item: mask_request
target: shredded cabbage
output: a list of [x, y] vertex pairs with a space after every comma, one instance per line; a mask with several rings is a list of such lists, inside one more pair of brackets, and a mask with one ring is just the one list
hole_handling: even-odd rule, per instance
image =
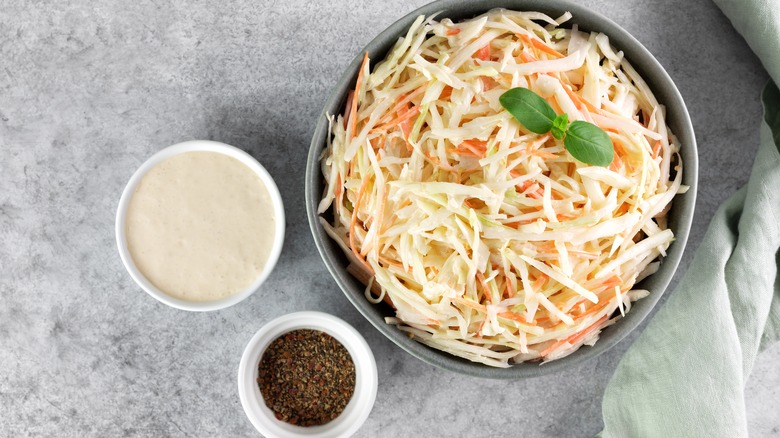
[[[584, 345], [593, 345], [602, 329], [630, 311], [631, 302], [649, 294], [633, 288], [636, 282], [655, 272], [675, 236], [666, 226], [666, 213], [675, 194], [684, 192], [679, 145], [664, 121], [665, 111], [630, 64], [603, 34], [558, 27], [572, 17], [568, 13], [556, 20], [540, 13], [494, 10], [463, 23], [420, 17], [371, 73], [366, 56], [343, 115], [329, 117], [331, 135], [321, 161], [326, 186], [318, 212], [332, 212], [332, 221], [321, 220], [328, 234], [340, 244], [351, 261], [350, 272], [366, 284], [366, 297], [372, 302], [386, 301], [397, 314], [387, 320], [422, 343], [467, 359], [502, 368], [521, 361], [560, 359]], [[529, 132], [501, 108], [498, 96], [518, 85], [541, 94], [558, 113], [566, 112], [571, 120], [587, 120], [607, 131], [615, 146], [615, 159], [609, 167], [593, 167], [577, 161], [567, 153], [561, 140]]]

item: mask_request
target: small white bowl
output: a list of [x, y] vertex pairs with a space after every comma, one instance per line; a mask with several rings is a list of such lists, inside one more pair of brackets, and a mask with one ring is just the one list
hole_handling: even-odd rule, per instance
[[[269, 322], [259, 330], [249, 342], [243, 354], [238, 371], [238, 386], [239, 394], [245, 413], [256, 429], [266, 437], [285, 438], [323, 438], [348, 437], [355, 433], [367, 419], [375, 401], [378, 384], [377, 368], [374, 357], [366, 341], [351, 325], [336, 317], [326, 313], [311, 311], [304, 311], [284, 315]], [[356, 381], [353, 396], [339, 417], [324, 425], [307, 427], [296, 426], [276, 419], [273, 411], [266, 406], [257, 382], [259, 362], [265, 350], [275, 339], [284, 334], [298, 329], [312, 329], [325, 332], [340, 342], [348, 351], [355, 365]]]
[[[155, 154], [140, 166], [130, 179], [121, 196], [116, 217], [116, 238], [120, 256], [126, 269], [135, 282], [152, 297], [174, 308], [191, 311], [210, 311], [229, 307], [245, 299], [255, 292], [267, 278], [275, 266], [282, 249], [285, 231], [285, 220], [283, 203], [278, 188], [267, 170], [256, 160], [244, 151], [229, 145], [212, 141], [196, 140], [181, 143], [164, 148]], [[126, 216], [129, 203], [139, 183], [145, 174], [159, 163], [178, 154], [195, 151], [220, 153], [237, 159], [257, 174], [267, 189], [272, 202], [275, 219], [274, 242], [266, 264], [256, 280], [244, 290], [225, 298], [219, 300], [198, 302], [179, 299], [166, 294], [151, 283], [137, 268], [129, 252], [126, 237]]]

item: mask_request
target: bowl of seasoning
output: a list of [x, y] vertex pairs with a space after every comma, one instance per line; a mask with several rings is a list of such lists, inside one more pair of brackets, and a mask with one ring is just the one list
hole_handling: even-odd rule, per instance
[[121, 196], [116, 217], [116, 237], [120, 256], [129, 274], [138, 285], [151, 296], [172, 307], [192, 311], [216, 310], [233, 305], [245, 299], [257, 290], [273, 269], [281, 253], [285, 230], [285, 218], [282, 200], [275, 182], [263, 166], [246, 152], [232, 146], [212, 141], [189, 141], [164, 148], [144, 162], [131, 177]]
[[367, 418], [374, 404], [378, 383], [376, 363], [367, 342], [353, 327], [339, 318], [322, 312], [304, 311], [282, 316], [271, 321], [261, 328], [248, 343], [241, 360], [238, 373], [238, 386], [241, 403], [251, 423], [263, 435], [283, 438], [306, 437], [326, 438], [351, 436], [358, 430]]

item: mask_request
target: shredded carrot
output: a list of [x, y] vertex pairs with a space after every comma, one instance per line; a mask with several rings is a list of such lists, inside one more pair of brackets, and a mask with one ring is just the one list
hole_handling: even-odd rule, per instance
[[467, 145], [467, 147], [475, 148], [479, 150], [485, 151], [487, 147], [487, 143], [486, 141], [474, 140], [465, 140], [461, 142], [461, 145]]
[[[527, 190], [534, 184], [535, 184], [535, 180], [529, 179], [516, 186], [517, 189], [521, 192], [523, 192]], [[509, 172], [511, 173], [509, 174], [516, 178], [520, 175], [515, 175], [515, 171]]]
[[462, 147], [469, 151], [475, 156], [480, 157], [484, 157], [486, 152], [487, 143], [483, 141], [471, 140], [465, 140], [457, 145], [458, 150], [463, 150]]
[[482, 77], [479, 79], [481, 79], [483, 91], [488, 91], [494, 88], [497, 84], [497, 82], [493, 79], [489, 77]]
[[613, 156], [613, 161], [609, 164], [609, 169], [616, 172], [623, 166], [623, 162], [621, 158], [619, 153], [615, 153]]
[[525, 34], [515, 34], [527, 45], [532, 46], [538, 50], [558, 58], [562, 58], [566, 56], [562, 54], [537, 38], [532, 38]]
[[522, 323], [526, 325], [532, 325], [530, 326], [536, 325], [535, 323], [536, 321], [529, 323], [523, 315], [512, 312], [502, 312], [497, 314], [497, 316], [515, 321]]
[[344, 110], [343, 121], [345, 130], [347, 128], [351, 115], [352, 103], [354, 99], [354, 90], [349, 90], [347, 97], [346, 104]]
[[519, 38], [524, 42], [526, 46], [530, 46], [531, 44], [531, 39], [527, 34], [515, 33], [515, 36]]
[[658, 157], [662, 146], [662, 143], [659, 139], [654, 146], [652, 150], [652, 156], [654, 159]]
[[485, 296], [488, 302], [492, 304], [493, 300], [493, 298], [491, 295], [490, 290], [486, 281], [482, 273], [478, 271], [476, 275], [484, 290]]
[[519, 55], [522, 61], [527, 63], [528, 62], [534, 62], [538, 60], [534, 57], [534, 56], [530, 54], [525, 51], [523, 51]]
[[380, 118], [377, 122], [377, 124], [381, 125], [386, 123], [393, 119], [393, 117], [398, 115], [399, 112], [404, 112], [409, 109], [409, 94], [400, 94], [396, 100], [396, 104]]
[[473, 150], [465, 149], [466, 150], [455, 148], [448, 148], [447, 151], [448, 152], [459, 155], [464, 156], [472, 156], [478, 158], [482, 158], [485, 156], [481, 153], [472, 151]]
[[453, 88], [450, 86], [445, 86], [439, 97], [440, 100], [444, 100], [450, 98], [453, 91]]
[[597, 312], [601, 310], [609, 304], [612, 301], [608, 299], [602, 299], [600, 298], [598, 303], [589, 308], [584, 312], [574, 318], [576, 320], [578, 320]]
[[[410, 134], [413, 127], [412, 121], [412, 117], [410, 116], [398, 124], [400, 130], [401, 130], [403, 137], [407, 142], [407, 146], [410, 151], [412, 150], [412, 147], [408, 140]], [[416, 106], [417, 110], [413, 116], [418, 114], [420, 109]]]
[[[543, 198], [543, 188], [539, 187], [535, 180], [526, 180], [521, 184], [515, 187], [520, 190], [518, 191], [521, 193], [536, 199], [540, 199]], [[534, 184], [538, 187], [536, 189], [529, 192], [528, 191], [533, 188]]]
[[537, 222], [537, 219], [531, 219], [529, 220], [525, 220], [504, 224], [504, 225], [509, 227], [512, 228], [518, 229], [520, 226], [529, 224]]
[[533, 322], [538, 325], [540, 323], [549, 321], [549, 317], [541, 317], [533, 319]]
[[552, 55], [556, 57], [562, 58], [566, 56], [556, 50], [541, 41], [536, 39], [532, 39], [532, 45], [536, 48], [548, 54]]
[[409, 110], [409, 104], [413, 99], [421, 94], [426, 91], [426, 86], [422, 86], [407, 94], [403, 94], [399, 96], [394, 107], [387, 112], [383, 117], [379, 119], [378, 124], [384, 124], [391, 120], [393, 116], [397, 113], [403, 113]]
[[[617, 168], [613, 169], [611, 164], [610, 166], [610, 170], [615, 170], [621, 166], [619, 165], [625, 165], [629, 171], [633, 171], [634, 167], [626, 150], [622, 142], [616, 139], [612, 138], [613, 148], [614, 146], [615, 156], [618, 157], [617, 161], [613, 159], [613, 164], [615, 164]], [[622, 160], [624, 156], [627, 160]]]
[[554, 242], [550, 241], [551, 242], [546, 242], [541, 244], [537, 247], [537, 251], [539, 252], [550, 253], [556, 253], [558, 252], [557, 247], [556, 247]]
[[540, 276], [536, 279], [532, 285], [532, 288], [536, 291], [540, 290], [542, 288], [549, 278], [544, 274], [540, 274]]
[[627, 155], [627, 153], [624, 146], [620, 141], [616, 139], [612, 139], [613, 146], [616, 153], [622, 157]]
[[364, 73], [367, 68], [368, 62], [368, 52], [365, 52], [358, 76], [355, 88], [354, 96], [351, 103], [352, 103], [350, 117], [352, 119], [351, 132], [350, 131], [351, 137], [349, 138], [353, 139], [356, 137], [357, 121], [356, 117], [358, 102], [360, 94], [360, 89]]
[[487, 308], [483, 305], [470, 300], [458, 297], [455, 297], [451, 299], [458, 303], [484, 313], [487, 313]]
[[485, 61], [489, 60], [490, 58], [490, 46], [491, 45], [487, 44], [476, 52], [475, 55], [478, 59]]
[[594, 106], [589, 102], [578, 95], [567, 85], [564, 85], [563, 87], [567, 94], [581, 110], [584, 107], [589, 111], [593, 113], [600, 113], [599, 109]]
[[[570, 307], [571, 309], [575, 309], [576, 307], [581, 305], [582, 304], [586, 302], [586, 299], [582, 298], [583, 299], [579, 299], [575, 304]], [[574, 316], [573, 314], [572, 316]]]
[[623, 280], [618, 276], [617, 275], [613, 275], [606, 280], [602, 283], [602, 287], [607, 288], [612, 288], [616, 286], [620, 286], [623, 284]]
[[373, 269], [367, 262], [364, 257], [361, 256], [356, 247], [355, 242], [355, 229], [357, 222], [357, 213], [363, 196], [368, 185], [372, 180], [369, 178], [365, 178], [358, 192], [353, 208], [349, 232], [349, 242], [352, 252], [355, 256], [368, 270], [373, 276], [374, 272]]
[[457, 27], [453, 27], [455, 28], [450, 28], [446, 33], [447, 36], [453, 36], [459, 34], [461, 31], [461, 29]]
[[342, 176], [339, 172], [338, 174], [337, 172], [336, 185], [334, 189], [335, 197], [337, 201], [340, 205], [343, 203], [344, 185], [344, 181]]
[[[419, 114], [419, 106], [414, 106], [401, 114], [399, 116], [383, 125], [371, 129], [370, 133], [379, 132], [384, 132], [398, 125], [402, 124], [407, 121]], [[408, 136], [408, 133], [404, 133], [404, 137]]]
[[379, 136], [369, 140], [370, 145], [371, 145], [373, 150], [376, 151], [380, 149], [381, 141], [384, 136]]
[[609, 317], [605, 315], [597, 321], [590, 326], [583, 330], [574, 334], [566, 339], [560, 340], [551, 345], [541, 352], [541, 356], [545, 357], [557, 349], [561, 346], [568, 342], [569, 344], [574, 345], [578, 342], [583, 339], [594, 330]]
[[[527, 195], [535, 199], [541, 199], [545, 196], [543, 194], [544, 192], [542, 188], [540, 188], [535, 191], [529, 192]], [[544, 208], [540, 206], [540, 210]]]
[[538, 150], [530, 150], [529, 153], [531, 155], [537, 156], [544, 159], [554, 159], [559, 158], [559, 155], [552, 153], [540, 150], [536, 149]]
[[514, 287], [512, 287], [512, 282], [508, 280], [508, 279], [505, 274], [506, 281], [505, 279], [505, 293], [507, 297], [511, 298], [515, 296], [516, 295], [516, 291]]

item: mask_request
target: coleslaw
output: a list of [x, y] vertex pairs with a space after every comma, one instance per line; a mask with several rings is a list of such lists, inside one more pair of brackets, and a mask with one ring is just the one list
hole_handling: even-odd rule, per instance
[[[351, 260], [350, 272], [366, 284], [366, 298], [375, 303], [385, 300], [397, 315], [386, 320], [424, 344], [473, 361], [499, 367], [530, 360], [550, 361], [566, 356], [583, 345], [594, 345], [601, 331], [629, 311], [632, 302], [650, 293], [633, 286], [656, 271], [674, 237], [665, 218], [674, 196], [685, 191], [678, 142], [665, 123], [664, 110], [647, 85], [604, 34], [560, 26], [572, 18], [569, 13], [555, 19], [541, 13], [496, 10], [460, 23], [420, 16], [372, 72], [365, 54], [354, 89], [348, 96], [344, 114], [329, 116], [331, 134], [320, 161], [326, 184], [318, 213], [332, 212], [332, 220], [320, 217], [321, 224]], [[513, 87], [527, 87], [541, 96], [559, 113], [595, 124], [607, 132], [615, 148], [614, 161], [607, 167], [589, 166], [574, 159], [553, 135], [529, 132], [499, 105], [499, 96]]]

